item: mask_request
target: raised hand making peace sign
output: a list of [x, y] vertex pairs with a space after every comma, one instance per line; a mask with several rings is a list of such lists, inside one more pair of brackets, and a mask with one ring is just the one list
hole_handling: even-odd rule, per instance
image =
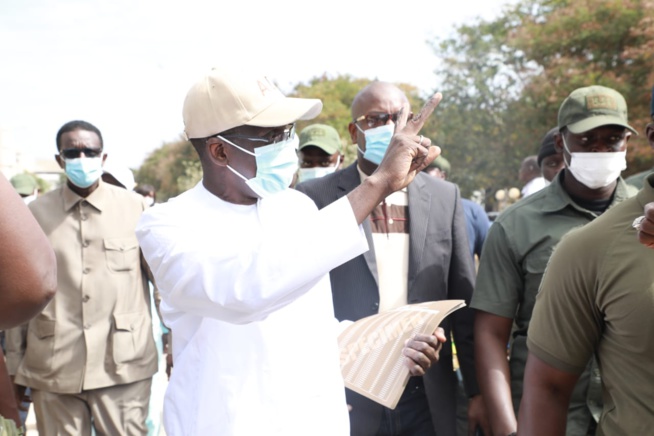
[[395, 132], [383, 160], [375, 173], [384, 179], [388, 184], [389, 193], [399, 190], [405, 187], [414, 179], [415, 175], [423, 169], [441, 153], [440, 147], [433, 145], [430, 139], [419, 134], [426, 120], [438, 105], [443, 97], [440, 93], [436, 93], [427, 101], [419, 113], [407, 121], [408, 111], [402, 110], [395, 126]]

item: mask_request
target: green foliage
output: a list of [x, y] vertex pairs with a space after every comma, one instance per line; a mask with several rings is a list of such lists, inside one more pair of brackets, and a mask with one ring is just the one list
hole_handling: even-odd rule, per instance
[[136, 177], [137, 184], [151, 184], [156, 190], [158, 201], [165, 201], [181, 193], [190, 188], [202, 178], [202, 172], [197, 154], [190, 142], [180, 138], [179, 140], [169, 143], [165, 143], [149, 155], [137, 172]]
[[[596, 84], [612, 87], [622, 93], [628, 101], [631, 125], [642, 131], [648, 119], [649, 90], [654, 83], [654, 3], [650, 1], [626, 0], [523, 0], [492, 21], [482, 21], [458, 27], [452, 36], [432, 44], [434, 51], [443, 61], [443, 67], [436, 72], [442, 79], [444, 100], [438, 110], [439, 117], [434, 122], [443, 153], [453, 164], [452, 180], [460, 184], [466, 196], [474, 189], [484, 187], [490, 194], [501, 188], [518, 184], [517, 173], [521, 159], [538, 151], [541, 137], [556, 124], [558, 108], [565, 97], [576, 88]], [[644, 138], [632, 138], [629, 154], [629, 174], [652, 166], [651, 154]]]
[[39, 193], [45, 193], [49, 191], [53, 188], [49, 182], [35, 174], [31, 173], [28, 174], [30, 174], [34, 177], [37, 183], [38, 187]]
[[442, 60], [444, 66], [436, 72], [442, 79], [440, 90], [444, 97], [437, 110], [437, 116], [429, 120], [429, 128], [437, 132], [436, 142], [441, 146], [443, 155], [452, 163], [452, 169], [449, 178], [461, 186], [463, 195], [468, 196], [476, 189], [492, 188], [493, 192], [497, 189], [515, 185], [522, 154], [511, 141], [515, 138], [514, 127], [508, 120], [511, 102], [518, 99], [522, 78], [517, 67], [522, 61], [519, 53], [507, 46], [509, 31], [515, 25], [511, 15], [492, 22], [479, 21], [474, 24], [458, 27], [456, 35], [432, 45], [433, 49]]

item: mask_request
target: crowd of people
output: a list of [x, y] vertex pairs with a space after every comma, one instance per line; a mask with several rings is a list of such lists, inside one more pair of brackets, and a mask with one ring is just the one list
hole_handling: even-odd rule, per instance
[[[420, 130], [443, 97], [437, 93], [415, 114], [404, 92], [393, 84], [377, 81], [361, 89], [352, 101], [348, 143], [356, 146], [356, 161], [344, 167], [343, 140], [333, 126], [313, 123], [296, 134], [295, 122], [315, 118], [323, 108], [320, 100], [285, 97], [268, 78], [230, 68], [214, 68], [192, 85], [182, 107], [185, 132], [199, 157], [204, 177], [195, 187], [160, 205], [152, 186], [138, 186], [131, 171], [107, 155], [99, 128], [85, 121], [68, 121], [56, 134], [57, 162], [67, 178], [62, 186], [43, 194], [33, 176], [0, 177], [0, 233], [6, 244], [0, 255], [0, 329], [5, 329], [4, 356], [0, 355], [0, 434], [20, 434], [25, 419], [20, 412], [32, 403], [39, 435], [161, 435], [184, 435], [465, 436], [646, 434], [654, 422], [652, 313], [654, 297], [654, 176], [638, 175], [636, 188], [622, 179], [629, 139], [639, 132], [629, 124], [625, 99], [614, 89], [593, 85], [574, 90], [560, 105], [557, 126], [546, 132], [521, 165], [522, 197], [491, 222], [480, 205], [462, 197], [456, 184], [447, 181], [452, 165]], [[464, 300], [468, 306], [451, 314], [432, 334], [416, 335], [403, 346], [404, 365], [411, 377], [393, 410], [344, 387], [339, 365], [338, 334], [352, 322], [405, 305], [447, 299]], [[654, 89], [652, 117], [644, 133], [654, 148]]]

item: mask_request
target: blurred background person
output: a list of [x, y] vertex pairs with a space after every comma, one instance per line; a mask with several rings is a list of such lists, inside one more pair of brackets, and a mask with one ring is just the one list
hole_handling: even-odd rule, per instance
[[559, 131], [558, 127], [555, 127], [548, 131], [541, 141], [541, 144], [537, 158], [537, 162], [543, 177], [547, 182], [548, 185], [564, 166], [563, 155], [555, 149], [555, 138]]
[[145, 198], [147, 205], [151, 207], [156, 203], [156, 192], [155, 188], [151, 185], [147, 184], [138, 184], [134, 190], [137, 193], [141, 195]]
[[299, 147], [298, 151], [299, 165], [297, 184], [312, 179], [319, 178], [332, 173], [339, 169], [342, 165], [344, 156], [342, 152], [342, 143], [338, 133], [333, 127], [323, 124], [313, 124], [306, 127], [300, 132], [299, 139]]
[[541, 175], [541, 171], [538, 164], [537, 156], [533, 155], [525, 158], [522, 162], [519, 171], [519, 179], [524, 185], [521, 191], [522, 198], [526, 197], [544, 188], [547, 184], [545, 178]]
[[105, 182], [118, 187], [127, 189], [128, 191], [132, 191], [136, 185], [133, 173], [131, 169], [121, 162], [113, 158], [108, 157], [105, 161], [103, 167], [102, 180]]
[[26, 173], [22, 173], [13, 176], [10, 180], [11, 184], [23, 200], [25, 204], [28, 204], [35, 200], [38, 194], [39, 188], [38, 182], [35, 177], [30, 174]]
[[[461, 200], [464, 210], [468, 240], [471, 256], [479, 258], [481, 255], [483, 244], [489, 229], [491, 222], [481, 205], [469, 199], [461, 197]], [[449, 161], [441, 155], [437, 158], [422, 171], [434, 177], [446, 180], [451, 170], [451, 165]]]

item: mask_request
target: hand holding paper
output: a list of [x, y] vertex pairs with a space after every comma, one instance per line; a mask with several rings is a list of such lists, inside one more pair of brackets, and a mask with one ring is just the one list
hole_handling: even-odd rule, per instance
[[433, 335], [416, 334], [412, 339], [406, 339], [403, 354], [406, 357], [405, 362], [408, 367], [411, 376], [423, 376], [433, 363], [438, 362], [440, 349], [446, 340], [443, 328], [438, 327]]
[[[339, 336], [338, 340], [341, 356], [341, 369], [346, 387], [391, 409], [395, 408], [410, 376], [415, 375], [423, 375], [432, 363], [438, 361], [438, 352], [445, 337], [442, 330], [434, 332], [446, 316], [465, 305], [464, 300], [443, 300], [409, 305], [361, 319], [347, 327]], [[430, 333], [435, 332], [435, 336]], [[407, 359], [411, 361], [409, 365]]]

